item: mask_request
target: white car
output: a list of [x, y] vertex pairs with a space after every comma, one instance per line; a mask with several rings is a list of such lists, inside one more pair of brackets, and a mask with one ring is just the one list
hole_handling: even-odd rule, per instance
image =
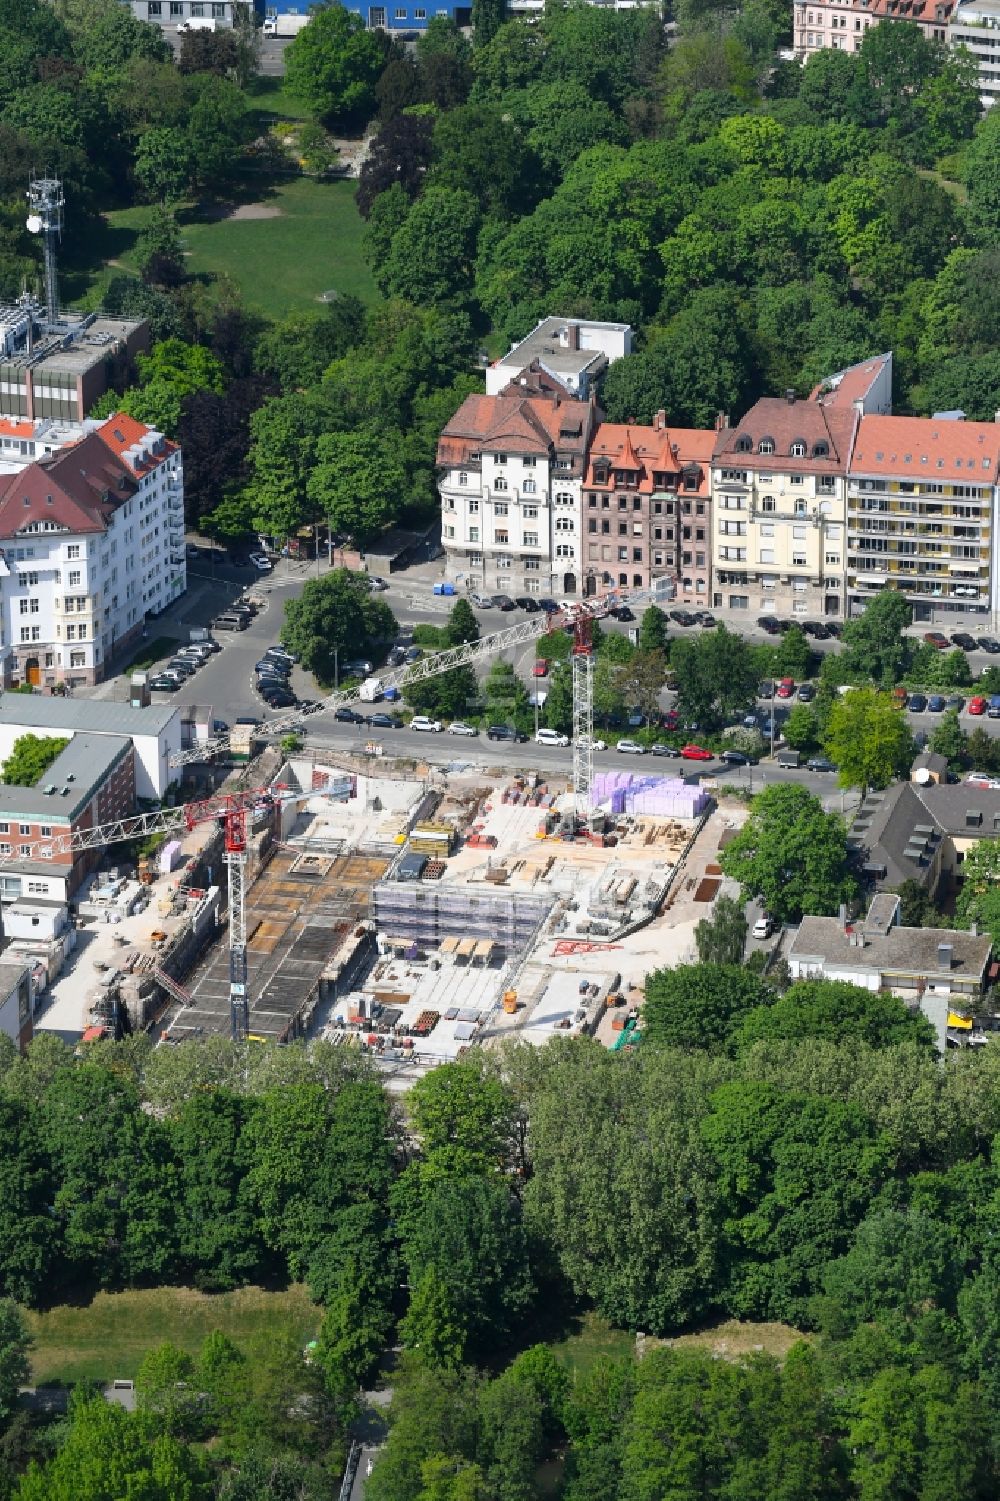
[[550, 728], [540, 728], [535, 735], [535, 744], [561, 747], [566, 747], [571, 743], [568, 736]]
[[390, 587], [387, 581], [379, 576], [369, 575], [368, 582], [369, 587], [372, 592], [380, 592], [387, 591]]
[[768, 914], [764, 914], [755, 921], [752, 931], [752, 936], [755, 940], [762, 941], [768, 939], [771, 935], [773, 931], [773, 925], [772, 920]]
[[454, 721], [448, 727], [448, 733], [455, 735], [472, 737], [478, 736], [479, 732], [478, 728], [461, 721]]
[[[599, 738], [595, 738], [590, 744], [590, 748], [594, 751], [603, 751], [607, 750], [607, 742]], [[590, 737], [584, 736], [577, 742], [586, 748]]]
[[263, 554], [250, 554], [249, 562], [258, 572], [266, 574], [272, 572], [272, 565], [269, 559]]
[[470, 598], [472, 603], [476, 608], [485, 609], [490, 609], [494, 607], [494, 603], [491, 597], [476, 593], [471, 593]]
[[420, 732], [426, 732], [439, 733], [443, 731], [443, 726], [441, 722], [424, 715], [417, 715], [410, 721], [409, 729]]
[[643, 755], [647, 754], [647, 747], [644, 745], [634, 740], [625, 738], [618, 741], [616, 749], [622, 753], [639, 755]]

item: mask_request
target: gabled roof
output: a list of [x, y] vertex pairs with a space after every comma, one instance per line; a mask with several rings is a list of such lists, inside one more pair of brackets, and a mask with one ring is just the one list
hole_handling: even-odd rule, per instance
[[[692, 465], [702, 468], [710, 462], [715, 435], [712, 430], [674, 429], [666, 425], [664, 415], [660, 414], [655, 425], [620, 424], [601, 422], [595, 430], [589, 452], [589, 464], [584, 484], [599, 489], [613, 485], [613, 471], [619, 470], [639, 471], [637, 487], [640, 493], [650, 493], [655, 487], [653, 474], [677, 475]], [[602, 471], [601, 460], [612, 472], [606, 481], [597, 479], [594, 468]], [[707, 485], [707, 472], [702, 475], [703, 484]]]
[[853, 365], [826, 377], [814, 387], [809, 399], [827, 407], [836, 406], [847, 407], [858, 401], [864, 401], [872, 387], [892, 360], [892, 352], [890, 351]]
[[1000, 424], [938, 418], [870, 415], [861, 418], [849, 469], [850, 474], [920, 477], [932, 480], [967, 481], [982, 484], [997, 484], [1000, 470]]
[[[854, 432], [859, 419], [855, 410], [834, 405], [828, 406], [812, 401], [792, 398], [761, 398], [735, 427], [723, 429], [717, 437], [713, 458], [716, 463], [728, 462], [758, 469], [807, 473], [844, 473], [849, 459]], [[792, 446], [801, 443], [806, 448], [803, 456], [792, 456]], [[761, 443], [774, 445], [772, 451], [761, 453]]]
[[[157, 467], [168, 455], [177, 451], [178, 445], [124, 412], [118, 412], [96, 429], [104, 443], [124, 464], [133, 475], [138, 477]], [[141, 445], [150, 457], [140, 459], [132, 455], [131, 451]]]
[[584, 452], [593, 418], [593, 410], [589, 402], [517, 395], [489, 396], [477, 394], [468, 397], [443, 429], [438, 447], [437, 462], [443, 466], [465, 462], [471, 453], [485, 447], [516, 454], [546, 456], [555, 449]]

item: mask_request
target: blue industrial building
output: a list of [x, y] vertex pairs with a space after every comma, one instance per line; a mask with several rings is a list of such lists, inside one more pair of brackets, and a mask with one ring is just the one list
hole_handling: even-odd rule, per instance
[[[369, 28], [384, 28], [391, 33], [420, 32], [425, 29], [430, 19], [437, 16], [447, 16], [460, 26], [469, 26], [471, 22], [471, 4], [461, 5], [433, 0], [390, 0], [384, 4], [373, 4], [366, 0], [342, 0], [345, 8], [358, 14]], [[266, 0], [262, 10], [265, 16], [295, 16], [309, 14], [310, 6], [307, 0]]]

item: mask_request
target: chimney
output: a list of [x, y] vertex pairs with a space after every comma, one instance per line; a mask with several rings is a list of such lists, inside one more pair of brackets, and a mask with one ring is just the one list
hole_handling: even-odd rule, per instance
[[716, 415], [714, 427], [716, 431], [720, 432], [729, 427], [729, 415], [720, 411]]
[[953, 948], [952, 944], [942, 942], [937, 945], [937, 959], [939, 969], [950, 971], [952, 966], [953, 956]]
[[666, 426], [666, 416], [665, 409], [659, 409], [655, 415], [653, 424], [654, 430], [659, 432], [664, 430]]
[[572, 350], [579, 350], [580, 346], [580, 338], [579, 325], [575, 323], [568, 323], [566, 330], [566, 339], [567, 347]]
[[847, 905], [842, 902], [839, 908], [839, 920], [842, 927], [846, 932], [847, 924]]
[[970, 923], [969, 933], [971, 937], [978, 937], [978, 923], [974, 921]]
[[1000, 424], [1000, 408], [994, 412], [995, 414], [994, 419], [995, 423]]
[[785, 394], [785, 398], [788, 405], [794, 405], [796, 401], [796, 394], [794, 390], [795, 389], [787, 388]]

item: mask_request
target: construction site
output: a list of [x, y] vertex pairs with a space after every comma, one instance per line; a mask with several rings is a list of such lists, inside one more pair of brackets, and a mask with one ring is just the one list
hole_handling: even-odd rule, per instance
[[[648, 971], [692, 957], [694, 924], [709, 912], [722, 883], [716, 855], [742, 811], [719, 813], [705, 789], [676, 778], [617, 773], [594, 782], [595, 809], [584, 826], [574, 818], [566, 781], [548, 784], [533, 774], [496, 780], [470, 766], [426, 767], [301, 757], [269, 768], [273, 797], [258, 796], [247, 828], [245, 907], [247, 1037], [263, 1044], [317, 1036], [366, 1051], [402, 1086], [442, 1061], [513, 1035], [539, 1044], [554, 1036], [588, 1032], [617, 1047], [631, 1042]], [[225, 917], [227, 868], [219, 824], [209, 820], [162, 846], [153, 867], [98, 886], [80, 912], [75, 949], [35, 1026], [77, 1036], [124, 1020], [124, 1030], [152, 1027], [161, 1046], [230, 1031], [233, 970]]]

